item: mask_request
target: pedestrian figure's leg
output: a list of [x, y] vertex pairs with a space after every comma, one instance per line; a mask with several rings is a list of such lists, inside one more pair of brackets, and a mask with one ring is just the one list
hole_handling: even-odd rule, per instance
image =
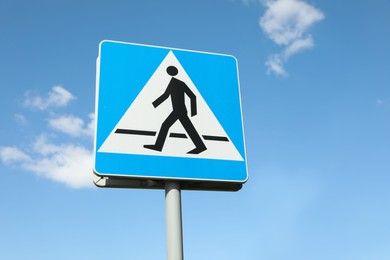
[[195, 145], [196, 147], [192, 150], [187, 153], [191, 154], [198, 154], [206, 150], [208, 150], [207, 149], [199, 134], [198, 133], [190, 120], [187, 115], [182, 115], [179, 119], [181, 123], [185, 129], [192, 141]]
[[158, 134], [158, 136], [154, 145], [144, 145], [144, 148], [150, 149], [158, 151], [162, 151], [168, 132], [170, 127], [175, 123], [178, 118], [177, 114], [171, 113], [167, 118], [162, 124], [161, 128]]

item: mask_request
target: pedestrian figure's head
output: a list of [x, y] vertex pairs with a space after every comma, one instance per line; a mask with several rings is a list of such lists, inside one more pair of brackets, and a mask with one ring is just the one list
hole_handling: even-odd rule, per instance
[[176, 76], [178, 73], [178, 69], [174, 66], [169, 66], [167, 69], [167, 73], [171, 76]]

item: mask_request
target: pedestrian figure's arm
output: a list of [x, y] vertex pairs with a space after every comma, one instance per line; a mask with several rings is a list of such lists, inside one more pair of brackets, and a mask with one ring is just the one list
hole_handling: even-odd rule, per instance
[[191, 99], [190, 97], [191, 101], [191, 116], [193, 116], [197, 115], [197, 111], [196, 100], [196, 96], [194, 95]]
[[170, 94], [170, 88], [169, 86], [171, 85], [168, 85], [168, 86], [165, 92], [152, 103], [155, 108], [158, 106], [168, 98]]
[[187, 85], [185, 85], [185, 92], [188, 96], [190, 98], [191, 106], [191, 116], [193, 116], [197, 115], [197, 108], [196, 97], [194, 93], [189, 89]]

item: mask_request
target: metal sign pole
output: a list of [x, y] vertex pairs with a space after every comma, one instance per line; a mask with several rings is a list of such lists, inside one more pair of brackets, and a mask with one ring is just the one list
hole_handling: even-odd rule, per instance
[[183, 249], [182, 226], [181, 201], [181, 193], [180, 186], [179, 182], [169, 181], [165, 183], [165, 196], [166, 218], [166, 229], [167, 251], [167, 260], [183, 260]]

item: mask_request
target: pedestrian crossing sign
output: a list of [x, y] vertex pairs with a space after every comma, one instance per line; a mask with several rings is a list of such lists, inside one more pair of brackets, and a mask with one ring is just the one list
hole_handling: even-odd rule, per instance
[[237, 62], [233, 56], [195, 51], [111, 41], [100, 42], [97, 64], [96, 125], [94, 157], [94, 171], [97, 176], [126, 179], [159, 181], [176, 180], [187, 183], [210, 183], [226, 184], [230, 183], [243, 184], [247, 179], [247, 169]]

